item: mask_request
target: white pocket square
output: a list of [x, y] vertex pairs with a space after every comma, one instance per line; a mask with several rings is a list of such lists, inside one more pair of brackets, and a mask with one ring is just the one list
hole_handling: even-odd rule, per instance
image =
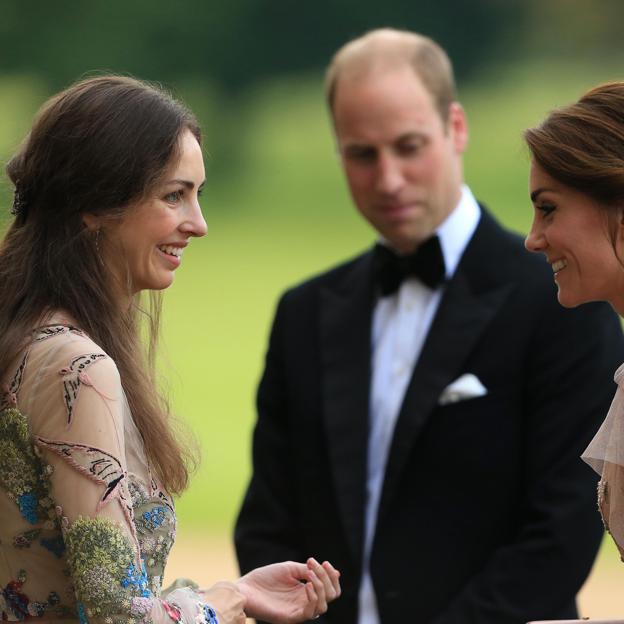
[[468, 373], [461, 376], [445, 388], [441, 394], [438, 403], [441, 405], [445, 405], [476, 397], [485, 396], [487, 393], [487, 389], [474, 374]]

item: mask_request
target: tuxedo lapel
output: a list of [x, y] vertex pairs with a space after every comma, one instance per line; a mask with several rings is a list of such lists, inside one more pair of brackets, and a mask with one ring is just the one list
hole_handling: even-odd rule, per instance
[[321, 334], [322, 386], [323, 415], [327, 437], [329, 456], [337, 498], [346, 536], [356, 561], [360, 559], [363, 540], [363, 527], [365, 500], [369, 397], [371, 371], [370, 334], [372, 307], [372, 254], [368, 253], [358, 260], [340, 283], [321, 292], [320, 324]]
[[[395, 492], [402, 472], [416, 440], [436, 406], [442, 392], [462, 371], [462, 366], [480, 339], [483, 332], [514, 287], [507, 283], [498, 283], [476, 293], [473, 287], [474, 280], [469, 279], [483, 270], [483, 264], [473, 262], [484, 246], [483, 231], [479, 242], [470, 250], [465, 251], [468, 258], [462, 260], [446, 289], [408, 386], [398, 418], [388, 459], [378, 517], [380, 520]], [[486, 226], [488, 230], [491, 224], [488, 219]]]

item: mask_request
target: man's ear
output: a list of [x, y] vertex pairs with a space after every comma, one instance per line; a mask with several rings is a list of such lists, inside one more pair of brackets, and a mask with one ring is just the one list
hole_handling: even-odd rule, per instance
[[101, 226], [101, 218], [96, 215], [92, 214], [93, 213], [84, 212], [81, 216], [83, 222], [86, 228], [93, 232], [99, 230]]
[[453, 140], [455, 150], [457, 154], [463, 154], [467, 147], [469, 135], [468, 124], [466, 116], [463, 108], [459, 102], [454, 101], [450, 104], [447, 124]]

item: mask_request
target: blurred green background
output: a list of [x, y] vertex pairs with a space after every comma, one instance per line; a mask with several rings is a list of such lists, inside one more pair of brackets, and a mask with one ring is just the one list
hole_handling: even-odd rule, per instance
[[[578, 97], [586, 89], [604, 80], [624, 79], [623, 44], [620, 32], [624, 7], [618, 0], [575, 0], [383, 2], [341, 0], [310, 3], [282, 0], [178, 1], [55, 2], [0, 0], [0, 157], [4, 163], [26, 133], [36, 110], [50, 94], [91, 71], [116, 71], [162, 82], [194, 109], [204, 129], [208, 181], [202, 203], [209, 226], [208, 236], [192, 243], [165, 299], [162, 369], [177, 413], [191, 425], [203, 448], [203, 461], [190, 489], [178, 502], [181, 528], [229, 534], [250, 472], [250, 439], [255, 416], [253, 404], [275, 302], [283, 289], [368, 246], [375, 238], [352, 209], [334, 150], [322, 93], [323, 68], [339, 44], [369, 28], [386, 25], [409, 28], [432, 36], [448, 49], [457, 69], [460, 98], [468, 114], [472, 134], [466, 160], [466, 178], [476, 195], [508, 226], [524, 234], [532, 215], [526, 191], [528, 159], [521, 140], [521, 130], [538, 122], [548, 110]], [[8, 224], [11, 191], [5, 178], [0, 186], [0, 230]]]

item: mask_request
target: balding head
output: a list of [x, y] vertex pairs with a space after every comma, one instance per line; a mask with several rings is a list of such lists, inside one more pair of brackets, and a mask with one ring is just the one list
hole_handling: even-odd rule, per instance
[[336, 52], [326, 72], [326, 97], [331, 112], [333, 113], [336, 92], [343, 81], [357, 80], [376, 72], [383, 72], [407, 65], [411, 67], [432, 97], [436, 107], [445, 123], [448, 119], [449, 106], [456, 98], [455, 86], [452, 67], [449, 59], [444, 50], [431, 39], [420, 34], [387, 28], [375, 30], [349, 42]]

